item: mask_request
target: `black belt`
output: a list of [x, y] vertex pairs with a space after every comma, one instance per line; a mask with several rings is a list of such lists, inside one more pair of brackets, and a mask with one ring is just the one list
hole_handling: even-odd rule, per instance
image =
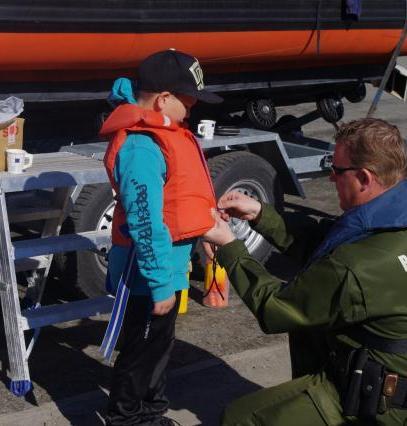
[[385, 412], [388, 408], [407, 409], [407, 378], [387, 370], [385, 365], [369, 358], [369, 350], [377, 350], [381, 352], [397, 354], [407, 354], [407, 339], [391, 339], [382, 337], [369, 331], [363, 324], [344, 330], [344, 335], [350, 338], [361, 346], [357, 350], [343, 343], [332, 353], [330, 367], [327, 371], [332, 373], [333, 381], [341, 395], [341, 400], [344, 416], [356, 416], [360, 418], [373, 418], [379, 413]]
[[[382, 383], [380, 391], [381, 396], [378, 412], [384, 412], [387, 408], [407, 409], [407, 377], [400, 376], [393, 372], [388, 371], [384, 365], [374, 360], [368, 359], [361, 373], [361, 387], [360, 391], [366, 395], [369, 391], [369, 381], [365, 379], [365, 374], [368, 378], [369, 372], [374, 371], [376, 375], [379, 374], [382, 378]], [[350, 385], [351, 377], [355, 370], [355, 359], [354, 355], [357, 354], [358, 350], [350, 347], [343, 347], [336, 351], [331, 353], [330, 361], [327, 370], [328, 375], [332, 380], [342, 398], [343, 407]]]
[[[391, 339], [382, 337], [369, 331], [364, 327], [359, 327], [361, 326], [347, 330], [346, 335], [357, 342], [363, 347], [387, 353], [402, 354], [407, 354], [407, 339]], [[407, 409], [407, 378], [392, 372], [388, 372], [384, 366], [383, 390], [382, 392], [386, 397], [386, 392], [389, 400], [390, 407]]]
[[380, 351], [382, 352], [400, 354], [407, 354], [407, 339], [391, 339], [382, 337], [370, 332], [364, 327], [355, 327], [347, 330], [346, 331], [345, 335], [349, 337], [357, 342], [363, 347]]

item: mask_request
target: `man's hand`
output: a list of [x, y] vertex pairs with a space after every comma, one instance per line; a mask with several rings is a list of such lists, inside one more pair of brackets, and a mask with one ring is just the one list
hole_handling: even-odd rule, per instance
[[240, 192], [236, 191], [232, 191], [225, 194], [219, 199], [218, 203], [218, 207], [221, 211], [221, 215], [223, 220], [228, 220], [233, 217], [243, 220], [256, 221], [259, 217], [261, 210], [261, 203], [258, 201]]
[[212, 261], [214, 256], [214, 254], [213, 245], [210, 243], [202, 240], [201, 243], [203, 249], [206, 257], [208, 261], [209, 260]]
[[213, 228], [212, 228], [203, 235], [203, 239], [206, 241], [214, 244], [220, 246], [227, 244], [236, 239], [228, 224], [225, 220], [222, 219], [220, 214], [213, 209], [212, 214], [215, 220], [215, 224]]
[[176, 300], [175, 294], [169, 298], [165, 300], [158, 302], [154, 302], [152, 313], [154, 315], [156, 315], [161, 316], [166, 314], [174, 307]]

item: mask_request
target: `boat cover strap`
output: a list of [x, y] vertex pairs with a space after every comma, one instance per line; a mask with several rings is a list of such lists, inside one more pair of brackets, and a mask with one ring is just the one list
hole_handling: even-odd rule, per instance
[[358, 20], [360, 18], [362, 10], [362, 0], [346, 0], [346, 15], [353, 18]]
[[320, 53], [320, 30], [321, 12], [322, 0], [319, 0], [317, 6], [316, 26], [317, 44], [317, 55], [321, 54]]

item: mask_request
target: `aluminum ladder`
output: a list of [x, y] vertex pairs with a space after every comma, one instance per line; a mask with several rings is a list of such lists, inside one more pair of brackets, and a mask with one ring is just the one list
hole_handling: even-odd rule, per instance
[[[28, 360], [40, 328], [44, 326], [111, 312], [113, 298], [105, 296], [55, 305], [41, 306], [41, 300], [53, 255], [61, 252], [85, 250], [95, 250], [110, 243], [110, 231], [85, 232], [76, 234], [59, 234], [62, 222], [69, 212], [73, 194], [87, 184], [106, 183], [108, 179], [102, 162], [94, 159], [67, 152], [34, 155], [33, 167], [18, 175], [0, 172], [0, 296], [9, 362], [10, 389], [16, 396], [25, 396], [32, 388], [29, 370]], [[13, 241], [9, 223], [39, 221], [43, 221], [43, 226], [38, 238]], [[32, 300], [32, 307], [22, 310], [16, 273], [20, 271], [34, 271], [34, 278], [27, 287], [25, 296]], [[28, 330], [35, 330], [30, 342], [24, 333]]]

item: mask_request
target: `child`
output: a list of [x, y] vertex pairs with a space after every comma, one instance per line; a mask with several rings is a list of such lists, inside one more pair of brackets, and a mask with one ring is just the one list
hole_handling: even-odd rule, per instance
[[194, 57], [175, 50], [168, 50], [152, 54], [141, 63], [138, 70], [137, 92], [134, 98], [128, 80], [120, 80], [114, 88], [114, 98], [122, 102], [107, 119], [102, 128], [101, 135], [109, 137], [110, 141], [104, 160], [110, 181], [116, 193], [117, 204], [114, 212], [112, 234], [113, 245], [109, 254], [108, 287], [117, 294], [115, 306], [104, 343], [105, 348], [113, 349], [120, 325], [114, 328], [123, 316], [123, 341], [114, 368], [106, 420], [108, 425], [173, 425], [173, 421], [163, 416], [169, 404], [164, 394], [166, 380], [165, 372], [174, 342], [175, 323], [181, 290], [188, 287], [187, 270], [195, 239], [213, 227], [214, 223], [211, 210], [216, 204], [209, 173], [201, 149], [191, 132], [184, 127], [184, 122], [197, 100], [212, 103], [222, 102], [222, 98], [204, 89], [203, 74], [198, 61]]

